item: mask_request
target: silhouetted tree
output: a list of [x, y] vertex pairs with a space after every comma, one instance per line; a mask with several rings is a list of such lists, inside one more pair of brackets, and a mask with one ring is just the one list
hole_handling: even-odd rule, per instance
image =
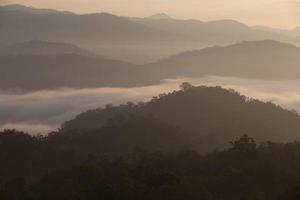
[[193, 85], [191, 83], [187, 82], [183, 82], [180, 86], [180, 88], [184, 91], [185, 91], [193, 87]]

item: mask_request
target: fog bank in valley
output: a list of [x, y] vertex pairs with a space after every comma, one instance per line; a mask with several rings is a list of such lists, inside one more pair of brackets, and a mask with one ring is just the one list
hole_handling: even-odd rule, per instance
[[246, 96], [259, 99], [263, 101], [269, 101], [282, 106], [288, 109], [292, 109], [300, 112], [300, 80], [286, 81], [267, 81], [233, 78], [210, 76], [192, 79], [188, 78], [183, 78], [164, 80], [161, 84], [143, 87], [127, 88], [107, 88], [85, 89], [76, 90], [64, 88], [56, 91], [41, 91], [23, 94], [0, 94], [0, 129], [4, 129], [13, 128], [26, 131], [33, 133], [46, 133], [50, 131], [57, 130], [63, 121], [71, 119], [78, 114], [89, 109], [101, 107], [108, 103], [115, 104], [125, 103], [129, 101], [135, 102], [148, 100], [153, 96], [166, 92], [170, 92], [174, 90], [178, 90], [180, 83], [187, 81], [195, 85], [220, 86], [234, 89]]

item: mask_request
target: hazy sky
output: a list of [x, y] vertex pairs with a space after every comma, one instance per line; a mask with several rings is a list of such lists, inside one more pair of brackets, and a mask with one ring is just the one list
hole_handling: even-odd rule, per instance
[[166, 13], [177, 18], [194, 18], [202, 20], [211, 20], [224, 18], [229, 19], [235, 19], [251, 25], [265, 25], [284, 28], [292, 28], [300, 25], [300, 0], [226, 0], [0, 0], [0, 5], [16, 3], [38, 7], [49, 8], [53, 8], [61, 10], [70, 10], [78, 13], [99, 12], [110, 12], [118, 15], [135, 16], [147, 16], [156, 13]]

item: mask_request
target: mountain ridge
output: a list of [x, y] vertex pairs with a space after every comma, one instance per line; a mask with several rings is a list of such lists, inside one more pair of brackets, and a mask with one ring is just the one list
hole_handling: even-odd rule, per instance
[[220, 87], [192, 86], [185, 83], [184, 89], [165, 94], [161, 94], [149, 101], [137, 104], [129, 103], [118, 106], [110, 106], [88, 111], [78, 115], [74, 119], [64, 123], [61, 130], [63, 132], [76, 131], [90, 131], [99, 129], [107, 123], [112, 118], [119, 116], [151, 116], [165, 123], [175, 126], [177, 126], [186, 131], [186, 137], [191, 139], [200, 138], [203, 149], [210, 150], [217, 148], [223, 148], [227, 146], [228, 142], [240, 135], [247, 134], [252, 137], [254, 137], [259, 141], [293, 141], [300, 138], [298, 131], [300, 128], [300, 116], [293, 112], [284, 109], [274, 104], [262, 102], [258, 100], [249, 98], [242, 95], [233, 90], [228, 90]]
[[[60, 38], [70, 42], [78, 40], [84, 40], [84, 38], [91, 40], [101, 40], [140, 41], [142, 40], [163, 41], [167, 42], [172, 41], [205, 41], [234, 42], [241, 40], [275, 39], [288, 40], [285, 36], [279, 34], [266, 31], [257, 31], [242, 23], [232, 20], [222, 20], [203, 22], [196, 20], [191, 20], [163, 19], [157, 20], [146, 18], [123, 17], [105, 13], [78, 14], [56, 11], [39, 9], [24, 7], [20, 5], [10, 7], [21, 7], [17, 9], [9, 9], [9, 6], [4, 7], [0, 7], [2, 22], [1, 28], [7, 32], [1, 33], [0, 35], [4, 39], [0, 42], [12, 41], [12, 43], [36, 39], [44, 40], [51, 39], [56, 41]], [[15, 34], [22, 27], [27, 34], [25, 36], [19, 36]], [[35, 11], [21, 12], [30, 9]], [[30, 29], [26, 29], [26, 25], [30, 25]], [[81, 28], [82, 29], [75, 29], [74, 26]], [[17, 24], [11, 22], [17, 20]], [[46, 34], [40, 30], [46, 31]]]
[[0, 56], [4, 56], [25, 55], [49, 55], [70, 54], [77, 54], [89, 56], [96, 56], [96, 55], [89, 51], [81, 48], [75, 45], [67, 43], [62, 43], [45, 41], [41, 40], [30, 40], [32, 41], [28, 41], [5, 46], [3, 47], [0, 46]]
[[300, 59], [300, 48], [292, 44], [279, 42], [272, 40], [264, 40], [260, 41], [248, 41], [226, 46], [218, 46], [210, 47], [198, 50], [187, 51], [170, 57], [144, 66], [151, 70], [146, 72], [150, 75], [152, 70], [153, 76], [173, 78], [180, 76], [191, 77], [197, 77], [205, 75], [232, 76], [232, 77], [249, 78], [273, 80], [277, 80], [296, 79], [300, 78], [300, 71], [299, 67]]
[[[287, 43], [282, 43], [270, 40], [254, 41], [243, 42], [227, 46], [216, 46], [204, 49], [184, 52], [146, 65], [136, 65], [121, 61], [101, 58], [96, 58], [84, 55], [68, 54], [46, 56], [38, 55], [8, 56], [0, 57], [0, 83], [1, 89], [8, 90], [15, 88], [22, 88], [26, 91], [33, 91], [41, 89], [52, 89], [64, 87], [84, 88], [89, 87], [93, 88], [106, 86], [111, 87], [125, 87], [142, 86], [160, 83], [160, 80], [181, 77], [201, 77], [207, 75], [222, 76], [244, 78], [251, 78], [265, 80], [291, 80], [300, 78], [300, 48]], [[51, 71], [52, 79], [42, 71], [43, 68]], [[39, 79], [34, 75], [38, 73], [44, 74], [44, 78]], [[19, 77], [12, 83], [11, 77]], [[73, 74], [72, 69], [77, 70], [78, 74]], [[70, 74], [63, 71], [67, 70]], [[75, 82], [77, 79], [82, 81]]]

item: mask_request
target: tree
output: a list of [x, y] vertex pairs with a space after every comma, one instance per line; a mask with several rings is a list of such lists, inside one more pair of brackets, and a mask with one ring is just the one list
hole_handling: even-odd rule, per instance
[[189, 89], [190, 89], [194, 86], [190, 83], [188, 82], [183, 82], [180, 86], [181, 90], [186, 91]]
[[256, 145], [255, 140], [247, 135], [244, 135], [234, 141], [230, 142], [231, 146], [232, 144], [231, 150], [235, 152], [241, 153], [242, 154], [246, 154], [254, 152], [256, 149]]

